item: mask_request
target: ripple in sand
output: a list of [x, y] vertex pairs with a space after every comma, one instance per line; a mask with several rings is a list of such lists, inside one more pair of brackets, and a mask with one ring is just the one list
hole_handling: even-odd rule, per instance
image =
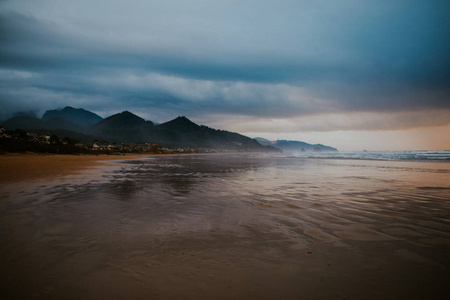
[[359, 241], [378, 241], [395, 240], [396, 238], [376, 231], [369, 228], [358, 225], [350, 225], [344, 230], [337, 230], [332, 233], [342, 238], [347, 239]]
[[304, 233], [316, 239], [323, 241], [329, 242], [338, 240], [338, 238], [323, 231], [318, 229], [308, 229], [304, 230]]

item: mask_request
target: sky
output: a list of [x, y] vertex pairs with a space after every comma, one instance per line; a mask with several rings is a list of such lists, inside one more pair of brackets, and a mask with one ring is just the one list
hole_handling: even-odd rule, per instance
[[126, 1], [110, 0], [0, 0], [0, 121], [22, 111], [33, 111], [39, 117], [47, 110], [69, 106], [90, 110], [104, 117], [126, 110], [159, 124], [183, 115], [199, 124], [272, 140], [285, 139], [330, 145], [342, 151], [363, 150], [450, 150], [450, 6], [448, 0], [285, 0], [281, 1], [255, 0], [130, 0]]

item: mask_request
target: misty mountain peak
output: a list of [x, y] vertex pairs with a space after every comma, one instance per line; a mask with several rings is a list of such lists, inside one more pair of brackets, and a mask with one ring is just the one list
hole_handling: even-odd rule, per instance
[[191, 121], [191, 120], [184, 116], [178, 116], [177, 118], [172, 121], [179, 123], [178, 124], [192, 125], [194, 125], [198, 126], [198, 125]]
[[113, 125], [118, 126], [134, 126], [143, 124], [145, 121], [144, 119], [128, 111], [123, 111], [123, 112], [113, 115], [103, 120], [101, 123]]
[[158, 125], [159, 128], [171, 130], [177, 130], [177, 131], [189, 129], [196, 129], [200, 127], [200, 126], [188, 119], [188, 118], [184, 116], [180, 116], [178, 117], [165, 123]]
[[47, 110], [41, 119], [44, 121], [48, 121], [55, 118], [59, 118], [76, 123], [82, 125], [91, 125], [99, 122], [104, 119], [96, 114], [81, 108], [77, 109], [70, 106], [66, 106], [65, 108], [58, 110]]
[[152, 122], [146, 121], [142, 118], [128, 111], [124, 111], [113, 115], [101, 121], [89, 130], [90, 135], [101, 136], [105, 139], [115, 142], [147, 142], [153, 140], [152, 136], [154, 135], [156, 128]]

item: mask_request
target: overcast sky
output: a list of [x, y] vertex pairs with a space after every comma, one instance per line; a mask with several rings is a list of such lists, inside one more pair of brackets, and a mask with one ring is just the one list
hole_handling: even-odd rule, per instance
[[378, 0], [331, 1], [310, 0], [256, 1], [159, 0], [79, 0], [75, 1], [53, 0], [0, 0], [0, 121], [19, 111], [35, 111], [40, 117], [45, 110], [69, 106], [88, 109], [104, 117], [127, 109], [146, 119], [159, 123], [184, 115], [198, 123], [212, 127], [234, 131], [254, 137], [259, 136], [271, 139], [289, 139], [326, 144], [345, 150], [450, 149], [450, 2], [446, 0]]

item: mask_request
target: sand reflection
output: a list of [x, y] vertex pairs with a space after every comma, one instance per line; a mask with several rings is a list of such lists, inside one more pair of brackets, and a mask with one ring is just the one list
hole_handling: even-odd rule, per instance
[[79, 176], [69, 183], [24, 184], [20, 192], [15, 188], [3, 189], [1, 212], [1, 256], [2, 294], [10, 298], [86, 299], [218, 299], [296, 299], [300, 297], [319, 299], [363, 298], [368, 299], [419, 299], [446, 296], [449, 276], [450, 230], [448, 214], [450, 202], [450, 164], [402, 162], [317, 160], [234, 155], [164, 157], [130, 161], [118, 168], [106, 170], [96, 182]]

